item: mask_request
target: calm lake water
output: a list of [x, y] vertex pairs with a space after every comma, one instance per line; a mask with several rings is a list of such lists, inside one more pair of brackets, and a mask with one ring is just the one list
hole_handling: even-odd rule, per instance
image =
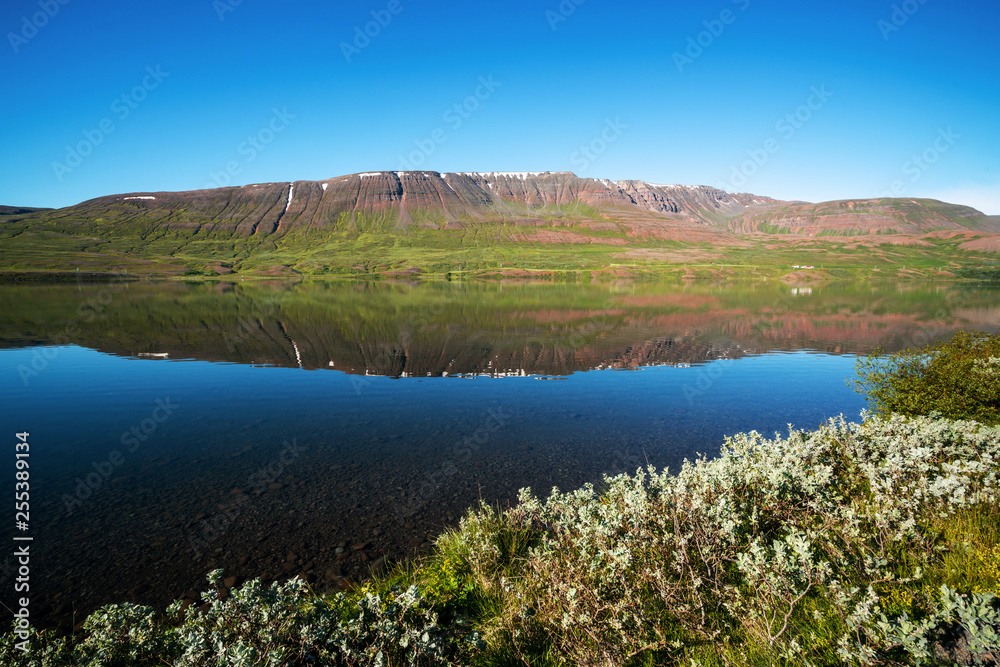
[[[205, 572], [221, 566], [229, 576], [279, 579], [301, 573], [320, 589], [425, 549], [430, 539], [478, 500], [507, 505], [520, 489], [572, 488], [645, 465], [677, 469], [685, 459], [715, 455], [727, 434], [810, 428], [837, 414], [857, 420], [864, 400], [848, 386], [856, 354], [921, 345], [965, 327], [996, 331], [1000, 320], [1000, 291], [979, 285], [918, 283], [744, 284], [347, 284], [270, 282], [251, 284], [0, 285], [0, 359], [3, 432], [12, 444], [17, 431], [31, 432], [32, 611], [38, 623], [70, 625], [101, 603], [128, 600], [162, 606], [201, 586]], [[12, 607], [13, 558], [0, 563], [3, 602]]]

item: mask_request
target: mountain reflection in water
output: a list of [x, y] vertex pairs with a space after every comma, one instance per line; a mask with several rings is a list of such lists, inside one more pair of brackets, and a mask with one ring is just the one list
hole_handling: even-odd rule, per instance
[[[70, 625], [101, 603], [132, 601], [160, 607], [203, 586], [205, 573], [217, 566], [236, 578], [262, 576], [268, 581], [301, 574], [320, 590], [414, 553], [477, 501], [508, 504], [525, 485], [544, 495], [553, 485], [568, 489], [648, 465], [674, 468], [699, 454], [715, 455], [727, 434], [753, 429], [767, 434], [793, 424], [804, 429], [841, 413], [855, 420], [864, 401], [846, 385], [856, 354], [915, 346], [964, 328], [998, 330], [1000, 301], [998, 290], [962, 283], [826, 283], [793, 286], [775, 282], [718, 284], [328, 283], [0, 285], [0, 368], [6, 375], [0, 391], [5, 432], [32, 432], [33, 620], [42, 625]], [[2, 601], [13, 608], [8, 564], [0, 557]]]

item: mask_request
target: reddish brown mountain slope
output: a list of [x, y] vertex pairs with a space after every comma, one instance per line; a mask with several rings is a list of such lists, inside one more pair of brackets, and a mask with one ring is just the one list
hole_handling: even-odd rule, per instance
[[[754, 233], [856, 236], [878, 234], [912, 237], [935, 232], [1000, 233], [1000, 220], [970, 208], [929, 200], [907, 199], [849, 200], [823, 203], [785, 202], [753, 194], [734, 194], [706, 186], [656, 185], [642, 181], [581, 178], [569, 172], [516, 172], [456, 173], [383, 171], [348, 175], [325, 180], [270, 183], [185, 192], [145, 192], [100, 197], [65, 209], [27, 213], [25, 219], [73, 225], [78, 234], [100, 237], [109, 232], [153, 238], [168, 230], [210, 238], [255, 237], [265, 240], [295, 231], [361, 229], [373, 231], [422, 227], [433, 229], [464, 229], [485, 223], [547, 228], [569, 218], [577, 229], [506, 232], [511, 239], [535, 243], [586, 243], [629, 244], [631, 239], [653, 239], [735, 245], [746, 243], [736, 235]], [[1000, 244], [997, 238], [970, 239], [970, 249], [993, 250]]]

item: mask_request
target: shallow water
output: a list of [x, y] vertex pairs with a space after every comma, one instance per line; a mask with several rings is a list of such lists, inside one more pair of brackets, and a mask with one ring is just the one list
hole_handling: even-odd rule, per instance
[[[677, 469], [685, 458], [716, 454], [726, 435], [753, 429], [766, 433], [813, 426], [838, 414], [856, 420], [864, 402], [848, 385], [856, 354], [919, 345], [962, 328], [998, 329], [1000, 292], [974, 285], [917, 283], [784, 285], [772, 284], [647, 284], [581, 285], [511, 284], [139, 284], [0, 287], [0, 364], [3, 431], [31, 433], [32, 607], [36, 622], [72, 624], [71, 609], [83, 614], [101, 603], [129, 600], [162, 606], [202, 583], [204, 573], [217, 566], [238, 577], [282, 578], [302, 572], [320, 588], [340, 576], [361, 577], [377, 559], [409, 556], [477, 501], [508, 504], [521, 486], [571, 488], [644, 465]], [[5, 604], [12, 597], [11, 570], [0, 560]]]

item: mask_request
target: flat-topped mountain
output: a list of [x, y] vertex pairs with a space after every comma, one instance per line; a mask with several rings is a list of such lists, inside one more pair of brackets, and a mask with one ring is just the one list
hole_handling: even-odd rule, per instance
[[433, 229], [477, 222], [504, 222], [529, 225], [542, 218], [547, 209], [584, 206], [615, 211], [635, 217], [715, 225], [748, 210], [780, 203], [773, 199], [750, 194], [732, 194], [708, 186], [656, 185], [636, 180], [615, 181], [579, 177], [569, 172], [440, 173], [427, 171], [358, 173], [324, 180], [258, 184], [185, 192], [150, 192], [100, 197], [60, 211], [65, 217], [85, 219], [104, 218], [144, 219], [172, 228], [238, 235], [280, 235], [294, 229], [313, 229], [345, 224], [345, 219], [360, 217], [392, 221], [400, 230], [416, 225]]
[[[907, 199], [849, 200], [816, 204], [783, 201], [748, 193], [733, 194], [710, 186], [660, 185], [638, 180], [583, 179], [570, 172], [534, 172], [442, 173], [430, 171], [384, 171], [352, 174], [319, 181], [268, 183], [183, 192], [132, 193], [99, 197], [52, 213], [49, 218], [82, 221], [98, 219], [154, 223], [170, 228], [238, 235], [279, 235], [294, 229], [328, 228], [362, 216], [391, 222], [401, 230], [416, 225], [434, 229], [478, 222], [501, 222], [530, 225], [545, 217], [546, 210], [574, 208], [598, 221], [615, 219], [627, 225], [658, 220], [694, 223], [737, 233], [767, 231], [807, 233], [923, 233], [949, 229], [1000, 232], [998, 220], [973, 209], [929, 200]], [[656, 235], [654, 225], [637, 225], [637, 235]]]
[[[262, 272], [270, 275], [363, 273], [485, 271], [610, 269], [617, 276], [616, 264], [716, 264], [724, 253], [742, 252], [735, 264], [771, 265], [776, 241], [796, 252], [824, 237], [855, 238], [849, 249], [910, 245], [948, 251], [992, 253], [1000, 250], [1000, 220], [968, 207], [923, 199], [866, 199], [822, 203], [790, 202], [750, 193], [731, 193], [709, 186], [651, 184], [644, 181], [583, 178], [569, 172], [487, 172], [381, 171], [346, 175], [318, 181], [277, 182], [181, 192], [140, 192], [103, 196], [57, 210], [8, 209], [0, 219], [0, 269], [64, 271], [122, 269], [142, 273], [199, 273]], [[934, 263], [942, 269], [953, 265], [951, 255], [937, 255]], [[872, 251], [879, 263], [893, 261], [890, 253]], [[766, 249], [749, 257], [747, 249]], [[571, 249], [590, 245], [586, 252]]]

